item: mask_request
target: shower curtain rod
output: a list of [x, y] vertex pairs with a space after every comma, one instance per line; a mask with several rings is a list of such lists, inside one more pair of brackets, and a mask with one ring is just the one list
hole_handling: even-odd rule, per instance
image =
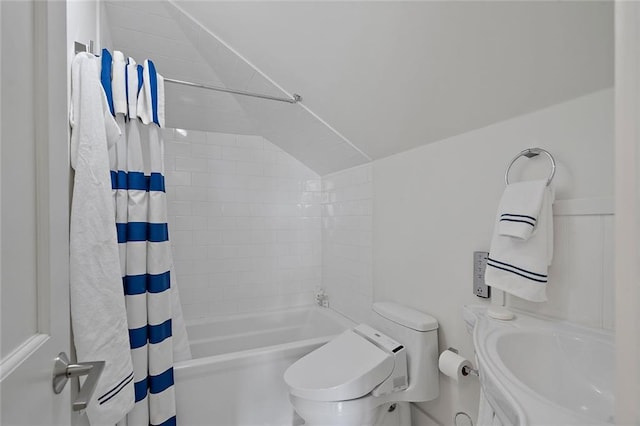
[[[233, 89], [223, 88], [225, 87], [214, 86], [197, 83], [175, 79], [165, 77], [164, 81], [176, 84], [199, 88], [252, 97], [294, 104], [299, 102], [303, 99], [299, 94], [293, 93], [292, 98], [286, 97], [280, 97]], [[76, 40], [74, 45], [76, 54], [80, 52], [88, 52], [94, 54], [94, 45], [93, 40], [91, 40], [89, 46]]]
[[303, 98], [298, 94], [294, 93], [292, 98], [285, 98], [245, 91], [225, 88], [217, 86], [213, 86], [174, 79], [165, 77], [164, 81], [176, 84], [205, 89], [247, 96], [289, 103], [294, 104], [300, 102]]

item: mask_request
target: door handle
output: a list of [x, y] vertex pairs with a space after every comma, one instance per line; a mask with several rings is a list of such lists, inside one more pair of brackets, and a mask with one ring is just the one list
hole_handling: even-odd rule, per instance
[[73, 411], [79, 411], [86, 408], [94, 392], [105, 365], [105, 361], [100, 361], [84, 362], [76, 364], [70, 364], [67, 356], [63, 351], [56, 358], [54, 363], [53, 380], [53, 389], [54, 393], [59, 394], [64, 388], [69, 378], [87, 375], [87, 377], [83, 384], [77, 397], [72, 406]]

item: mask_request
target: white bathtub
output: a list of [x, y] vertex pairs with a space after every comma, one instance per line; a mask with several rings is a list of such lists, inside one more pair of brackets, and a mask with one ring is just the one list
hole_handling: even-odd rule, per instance
[[212, 321], [191, 323], [187, 327], [194, 360], [175, 364], [175, 378], [178, 424], [185, 426], [211, 425], [215, 426], [274, 425], [292, 425], [296, 422], [283, 378], [284, 371], [296, 360], [325, 343], [335, 335], [354, 325], [351, 321], [329, 309], [314, 307], [307, 307], [262, 313], [231, 316]]

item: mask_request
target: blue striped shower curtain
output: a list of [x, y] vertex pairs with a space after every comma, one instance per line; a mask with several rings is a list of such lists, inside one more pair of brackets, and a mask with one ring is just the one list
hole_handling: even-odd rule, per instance
[[[134, 369], [135, 407], [126, 417], [126, 425], [159, 425], [168, 426], [176, 424], [176, 415], [173, 368], [174, 344], [172, 321], [172, 268], [173, 264], [168, 232], [164, 171], [164, 148], [161, 130], [158, 121], [145, 124], [128, 108], [136, 102], [127, 102], [126, 111], [118, 111], [116, 102], [115, 116], [123, 135], [110, 151], [112, 185], [115, 205], [117, 234], [123, 280], [132, 359]], [[142, 70], [142, 66], [134, 65], [135, 79], [139, 81], [137, 90], [129, 91], [128, 83], [124, 89], [129, 93], [144, 93], [143, 78], [148, 75], [148, 69]], [[109, 92], [116, 98], [115, 91], [124, 88], [109, 87], [105, 80], [110, 79], [111, 73], [103, 73], [103, 84], [109, 103], [114, 104]], [[108, 52], [103, 51], [103, 71], [110, 65], [111, 59]], [[115, 68], [126, 66], [114, 60], [113, 64], [115, 77]], [[151, 71], [155, 73], [151, 63]]]

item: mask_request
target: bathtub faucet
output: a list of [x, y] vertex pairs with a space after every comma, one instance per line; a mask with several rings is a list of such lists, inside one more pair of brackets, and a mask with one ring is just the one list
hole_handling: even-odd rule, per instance
[[323, 288], [317, 288], [314, 297], [316, 302], [319, 306], [327, 308], [329, 307], [329, 303], [328, 296]]

